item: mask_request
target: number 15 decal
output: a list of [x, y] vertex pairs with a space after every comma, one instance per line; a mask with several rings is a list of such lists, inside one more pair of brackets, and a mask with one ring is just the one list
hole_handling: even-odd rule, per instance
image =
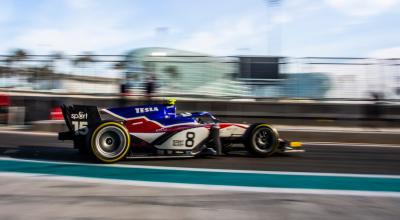
[[85, 121], [73, 121], [71, 122], [74, 127], [75, 133], [78, 135], [84, 135], [88, 134], [89, 129], [88, 129], [87, 125], [89, 124]]
[[185, 142], [186, 147], [193, 147], [194, 143], [195, 133], [193, 132], [187, 132], [186, 134], [186, 138], [187, 138]]

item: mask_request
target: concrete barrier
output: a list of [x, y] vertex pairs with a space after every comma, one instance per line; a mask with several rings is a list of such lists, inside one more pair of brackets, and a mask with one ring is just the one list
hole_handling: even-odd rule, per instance
[[[381, 126], [400, 126], [400, 104], [386, 103], [376, 104], [372, 102], [340, 102], [302, 102], [280, 101], [233, 101], [213, 99], [196, 99], [178, 98], [177, 107], [179, 112], [209, 111], [215, 115], [223, 118], [235, 120], [246, 121], [274, 120], [285, 121], [285, 124], [298, 124], [302, 125], [313, 124], [333, 126], [344, 124], [345, 125], [351, 124], [358, 126], [368, 121], [373, 121], [372, 124], [377, 124]], [[101, 107], [105, 107], [125, 105], [138, 105], [152, 103], [162, 103], [163, 99], [160, 98], [150, 101], [136, 97], [130, 97], [122, 99], [116, 96], [87, 96], [65, 95], [53, 95], [43, 94], [29, 95], [13, 94], [11, 97], [13, 105], [26, 107], [25, 122], [29, 123], [33, 121], [48, 120], [50, 116], [50, 112], [51, 108], [61, 104], [65, 104], [70, 105], [74, 104], [95, 105]]]
[[24, 106], [10, 106], [8, 109], [8, 117], [7, 124], [10, 125], [24, 125], [25, 123], [25, 115], [26, 115]]

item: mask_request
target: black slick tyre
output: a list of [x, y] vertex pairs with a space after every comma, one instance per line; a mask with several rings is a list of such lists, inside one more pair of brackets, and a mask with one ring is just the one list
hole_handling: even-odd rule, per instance
[[87, 148], [90, 155], [95, 159], [100, 162], [105, 163], [114, 163], [124, 158], [129, 150], [130, 144], [130, 136], [127, 130], [124, 126], [117, 122], [110, 121], [106, 121], [99, 124], [93, 128], [88, 136], [88, 144]]
[[270, 156], [275, 153], [279, 145], [279, 135], [276, 129], [266, 124], [254, 124], [249, 127], [247, 133], [246, 131], [245, 137], [244, 144], [248, 152], [252, 154], [257, 156], [264, 157]]

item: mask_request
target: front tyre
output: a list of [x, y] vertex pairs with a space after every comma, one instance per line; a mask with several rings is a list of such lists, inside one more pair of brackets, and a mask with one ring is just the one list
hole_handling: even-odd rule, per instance
[[266, 124], [253, 124], [249, 129], [245, 138], [245, 146], [248, 151], [253, 154], [259, 156], [266, 157], [271, 155], [276, 152], [279, 145], [279, 135], [276, 129]]
[[128, 132], [124, 126], [116, 122], [103, 122], [97, 126], [89, 136], [89, 151], [92, 156], [97, 160], [104, 163], [113, 163], [118, 161], [125, 157], [129, 149], [130, 143], [130, 136]]

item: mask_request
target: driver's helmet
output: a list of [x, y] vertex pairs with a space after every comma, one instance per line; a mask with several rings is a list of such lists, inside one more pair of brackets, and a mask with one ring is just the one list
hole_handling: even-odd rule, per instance
[[168, 106], [175, 105], [176, 101], [176, 99], [172, 98], [168, 98], [166, 102], [167, 107]]

